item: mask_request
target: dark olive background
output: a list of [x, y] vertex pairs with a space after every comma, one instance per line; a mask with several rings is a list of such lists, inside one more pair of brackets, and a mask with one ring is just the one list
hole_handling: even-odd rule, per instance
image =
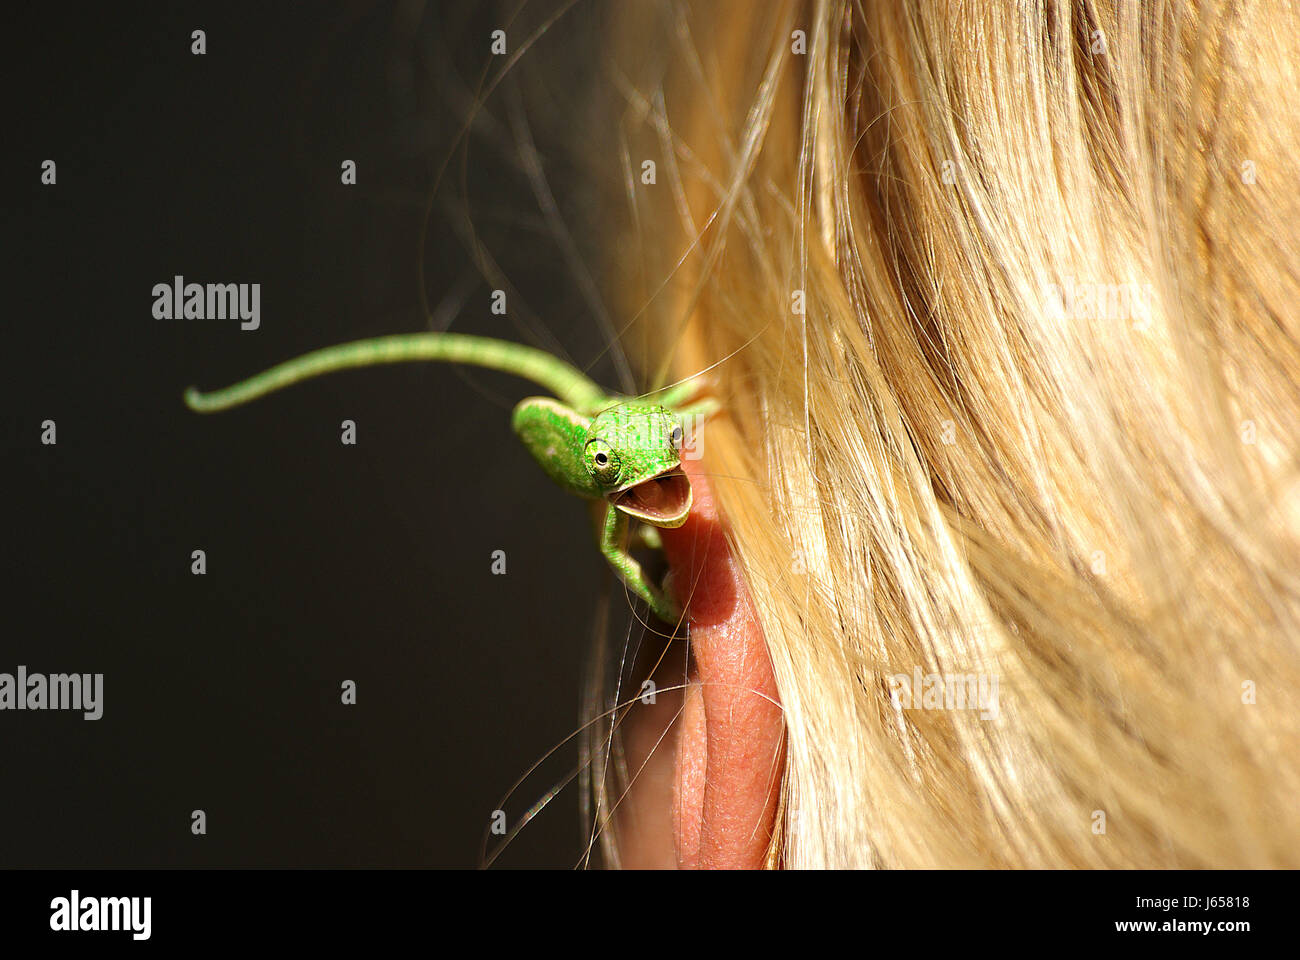
[[[0, 866], [268, 865], [475, 866], [490, 814], [512, 782], [578, 726], [582, 671], [600, 598], [614, 592], [579, 505], [548, 484], [509, 431], [509, 407], [533, 388], [507, 376], [428, 365], [346, 372], [213, 417], [194, 416], [180, 402], [186, 385], [216, 388], [307, 350], [357, 337], [422, 329], [419, 232], [435, 170], [449, 154], [490, 57], [488, 35], [506, 19], [493, 4], [235, 4], [63, 7], [6, 16], [6, 451], [5, 624], [0, 634], [0, 671], [103, 672], [104, 718], [92, 723], [70, 712], [0, 712]], [[618, 382], [597, 311], [522, 173], [511, 108], [526, 119], [580, 259], [599, 277], [603, 191], [619, 177], [617, 143], [579, 135], [607, 92], [595, 54], [607, 9], [582, 3], [555, 24], [487, 103], [482, 122], [451, 161], [430, 217], [422, 283], [437, 316], [459, 329], [561, 348], [605, 383]], [[179, 273], [188, 281], [261, 283], [261, 330], [244, 333], [233, 320], [154, 320], [151, 288]], [[584, 849], [575, 784], [524, 830], [500, 864], [574, 866]], [[578, 751], [571, 741], [506, 804], [511, 823], [575, 765]], [[467, 226], [512, 282], [508, 317], [490, 315], [490, 292], [466, 243]], [[528, 6], [509, 32], [512, 47], [558, 6]], [[57, 161], [58, 186], [39, 184], [42, 160]], [[342, 419], [357, 421], [358, 446], [340, 444]], [[40, 423], [57, 421], [58, 446], [40, 445]], [[342, 160], [357, 161], [358, 186], [340, 184]], [[358, 683], [358, 705], [340, 705], [342, 681]], [[508, 575], [490, 575], [494, 549], [507, 551]], [[192, 576], [190, 553], [206, 550], [208, 574]], [[193, 809], [207, 812], [208, 835], [191, 835]], [[194, 28], [206, 30], [207, 55], [190, 54]], [[618, 590], [616, 629], [628, 615]]]

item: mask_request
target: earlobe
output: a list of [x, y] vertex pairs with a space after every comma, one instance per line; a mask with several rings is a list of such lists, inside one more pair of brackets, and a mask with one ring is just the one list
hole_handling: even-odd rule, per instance
[[688, 609], [693, 667], [678, 726], [673, 805], [674, 836], [679, 866], [686, 868], [757, 869], [765, 865], [776, 816], [784, 764], [784, 724], [770, 659], [740, 572], [731, 555], [706, 478], [700, 472], [699, 461], [685, 461], [696, 501], [684, 526], [661, 533], [672, 571], [672, 587], [678, 601]]

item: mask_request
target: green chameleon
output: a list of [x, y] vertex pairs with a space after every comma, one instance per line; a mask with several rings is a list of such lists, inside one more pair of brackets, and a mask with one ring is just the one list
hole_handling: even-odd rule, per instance
[[658, 550], [660, 541], [656, 528], [675, 528], [685, 523], [692, 505], [691, 484], [681, 468], [686, 417], [704, 418], [717, 410], [716, 400], [700, 397], [706, 381], [697, 377], [640, 399], [607, 392], [571, 365], [537, 348], [484, 337], [451, 333], [426, 332], [365, 339], [313, 351], [218, 391], [203, 393], [192, 387], [185, 392], [185, 402], [194, 412], [214, 412], [237, 406], [298, 382], [336, 370], [410, 361], [437, 361], [472, 365], [503, 371], [531, 381], [549, 390], [555, 397], [528, 397], [517, 404], [512, 415], [512, 428], [548, 476], [566, 490], [590, 501], [601, 552], [618, 575], [664, 622], [677, 623], [682, 611], [647, 575], [628, 551], [629, 517], [641, 521], [640, 538], [646, 546]]

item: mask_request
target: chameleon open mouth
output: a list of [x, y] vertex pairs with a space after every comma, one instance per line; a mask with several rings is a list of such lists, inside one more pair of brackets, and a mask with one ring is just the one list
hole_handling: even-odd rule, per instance
[[692, 503], [692, 491], [690, 482], [680, 466], [613, 495], [610, 500], [619, 510], [632, 516], [659, 526], [676, 527], [685, 522]]

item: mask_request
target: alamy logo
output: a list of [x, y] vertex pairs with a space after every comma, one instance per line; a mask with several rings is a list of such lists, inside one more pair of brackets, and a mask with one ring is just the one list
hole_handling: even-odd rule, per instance
[[1067, 276], [1063, 285], [1054, 283], [1044, 286], [1043, 303], [1049, 317], [1056, 320], [1129, 321], [1143, 331], [1152, 320], [1156, 298], [1155, 287], [1149, 283], [1124, 282], [1111, 284], [1078, 280]]
[[54, 674], [28, 673], [25, 666], [19, 664], [16, 674], [0, 673], [0, 710], [68, 710], [83, 711], [84, 720], [99, 720], [103, 712], [103, 674]]
[[57, 897], [51, 900], [50, 930], [64, 932], [91, 931], [130, 931], [134, 940], [148, 940], [151, 934], [151, 897], [81, 897], [78, 890], [72, 889], [70, 897]]
[[256, 330], [260, 325], [260, 283], [207, 283], [185, 283], [183, 276], [176, 275], [172, 283], [156, 283], [151, 291], [154, 298], [153, 313], [154, 319], [241, 319], [241, 330]]
[[980, 710], [983, 717], [996, 717], [998, 713], [998, 679], [996, 675], [982, 674], [922, 674], [919, 666], [915, 666], [911, 675], [898, 674], [888, 678], [891, 700], [895, 706], [904, 710]]

